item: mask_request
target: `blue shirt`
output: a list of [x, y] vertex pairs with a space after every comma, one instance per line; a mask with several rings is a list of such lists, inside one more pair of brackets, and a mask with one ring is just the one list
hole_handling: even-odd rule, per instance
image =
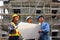
[[41, 24], [41, 28], [42, 32], [40, 34], [40, 40], [49, 40], [49, 36], [48, 32], [50, 31], [49, 24], [45, 22], [42, 22]]

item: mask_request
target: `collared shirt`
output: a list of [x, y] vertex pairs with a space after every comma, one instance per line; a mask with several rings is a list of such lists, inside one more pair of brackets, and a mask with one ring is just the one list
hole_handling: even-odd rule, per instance
[[41, 28], [42, 32], [46, 33], [50, 31], [49, 24], [45, 22], [42, 22], [41, 24]]
[[49, 25], [48, 23], [44, 22], [42, 22], [41, 25], [40, 30], [42, 30], [42, 32], [40, 34], [40, 40], [51, 40], [49, 38], [49, 34], [48, 34], [50, 30]]

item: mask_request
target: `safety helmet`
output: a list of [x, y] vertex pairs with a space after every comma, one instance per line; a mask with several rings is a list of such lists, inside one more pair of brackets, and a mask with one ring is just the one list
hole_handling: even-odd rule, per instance
[[32, 18], [32, 16], [29, 16], [25, 19], [28, 20], [30, 18]]
[[19, 14], [14, 14], [13, 13], [12, 18], [16, 16], [20, 17], [17, 15]]
[[36, 16], [37, 20], [42, 17], [45, 18], [42, 16], [37, 16], [37, 18]]

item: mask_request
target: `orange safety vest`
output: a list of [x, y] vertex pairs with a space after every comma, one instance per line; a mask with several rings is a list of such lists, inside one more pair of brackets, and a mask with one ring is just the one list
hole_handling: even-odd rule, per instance
[[15, 33], [13, 34], [9, 34], [9, 36], [20, 36], [20, 34], [17, 28], [16, 27], [16, 26], [12, 21], [11, 24], [14, 28], [15, 29]]

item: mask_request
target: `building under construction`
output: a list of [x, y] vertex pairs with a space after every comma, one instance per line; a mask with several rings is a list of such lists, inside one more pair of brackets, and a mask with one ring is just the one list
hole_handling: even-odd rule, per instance
[[[8, 26], [11, 21], [11, 16], [13, 13], [15, 13], [20, 15], [20, 20], [19, 20], [19, 23], [21, 20], [22, 22], [26, 22], [26, 18], [27, 16], [31, 15], [32, 17], [35, 17], [33, 18], [33, 23], [37, 23], [36, 17], [37, 15], [41, 15], [44, 16], [45, 21], [48, 22], [50, 24], [50, 28], [51, 29], [49, 34], [50, 34], [50, 38], [51, 38], [51, 40], [60, 40], [60, 0], [0, 0], [0, 1], [2, 1], [2, 6], [0, 6], [0, 31], [1, 33], [0, 34], [1, 35], [0, 38], [1, 40], [7, 40], [8, 39], [8, 36], [6, 37], [6, 35], [5, 34], [8, 34], [8, 31], [7, 30], [8, 30]], [[2, 31], [4, 31], [3, 33]], [[6, 33], [5, 32], [6, 32]], [[4, 34], [5, 33], [5, 34]]]

